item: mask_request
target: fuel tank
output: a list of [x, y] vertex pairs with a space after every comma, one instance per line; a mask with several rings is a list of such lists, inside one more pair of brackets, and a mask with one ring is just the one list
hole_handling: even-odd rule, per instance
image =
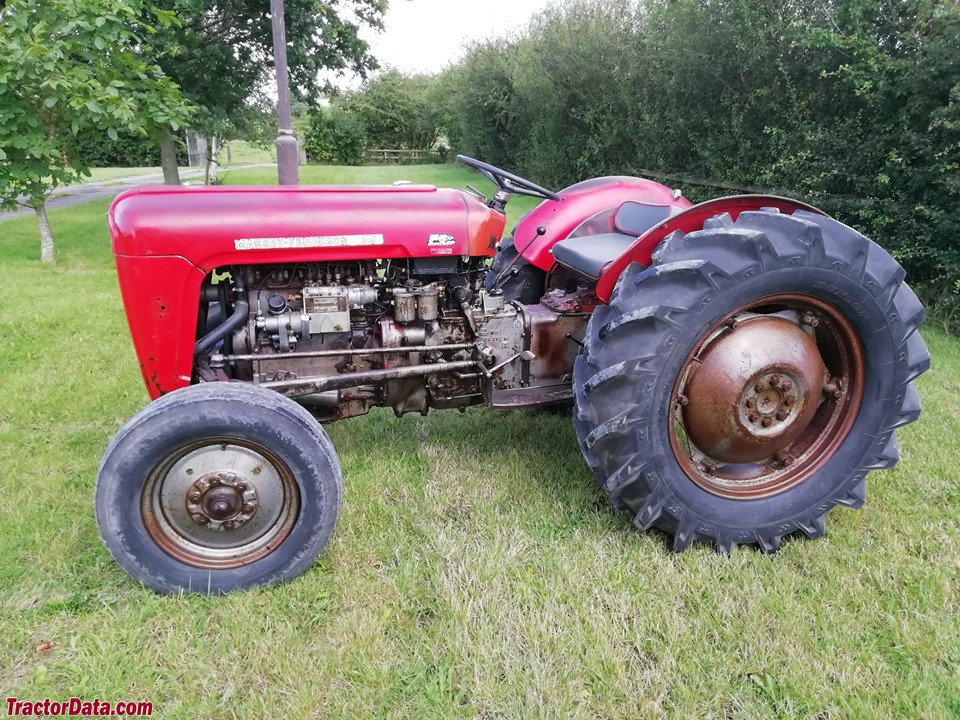
[[132, 189], [120, 195], [111, 205], [108, 215], [114, 255], [131, 257], [179, 256], [206, 272], [222, 265], [451, 256], [492, 256], [506, 223], [503, 214], [489, 208], [468, 192], [425, 185], [380, 186], [154, 187]]

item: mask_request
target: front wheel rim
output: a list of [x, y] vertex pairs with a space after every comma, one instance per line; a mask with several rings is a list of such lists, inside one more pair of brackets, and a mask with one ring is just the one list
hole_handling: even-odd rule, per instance
[[300, 492], [290, 468], [273, 453], [259, 444], [237, 438], [208, 438], [185, 445], [166, 456], [149, 473], [141, 495], [141, 514], [148, 534], [163, 551], [186, 564], [205, 569], [228, 569], [246, 566], [269, 555], [287, 538], [296, 523], [300, 510]]
[[833, 456], [846, 439], [856, 419], [864, 394], [865, 365], [862, 346], [854, 326], [838, 308], [817, 298], [801, 294], [777, 294], [754, 300], [733, 310], [703, 333], [683, 362], [671, 396], [671, 449], [680, 467], [695, 484], [718, 496], [739, 500], [757, 499], [785, 492], [806, 480]]

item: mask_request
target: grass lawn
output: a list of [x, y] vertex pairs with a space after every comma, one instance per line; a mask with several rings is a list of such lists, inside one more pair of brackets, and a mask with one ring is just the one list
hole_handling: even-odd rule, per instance
[[276, 152], [274, 147], [260, 147], [243, 140], [235, 140], [222, 147], [218, 155], [218, 161], [221, 166], [260, 163], [276, 162]]
[[[667, 552], [662, 534], [635, 531], [627, 516], [609, 509], [580, 458], [569, 419], [556, 415], [485, 410], [396, 419], [388, 409], [329, 428], [345, 474], [344, 506], [334, 538], [314, 567], [289, 585], [219, 598], [161, 597], [138, 586], [112, 562], [97, 535], [90, 504], [98, 461], [112, 434], [147, 401], [123, 318], [104, 222], [106, 200], [51, 212], [60, 252], [57, 267], [40, 266], [34, 218], [23, 217], [0, 224], [0, 268], [6, 283], [0, 306], [0, 697], [150, 700], [160, 718], [680, 718], [936, 719], [960, 718], [960, 341], [926, 330], [934, 368], [918, 381], [926, 414], [901, 432], [902, 463], [896, 470], [870, 475], [868, 503], [861, 511], [833, 510], [825, 540], [788, 542], [774, 558], [744, 547], [726, 558], [700, 546], [680, 555]], [[479, 177], [453, 166], [303, 169], [303, 181], [371, 182], [401, 178], [480, 186]], [[273, 170], [229, 173], [228, 182], [273, 181]]]
[[106, 167], [102, 168], [90, 168], [91, 176], [78, 181], [81, 183], [88, 183], [99, 182], [128, 177], [152, 174], [161, 172], [161, 167]]

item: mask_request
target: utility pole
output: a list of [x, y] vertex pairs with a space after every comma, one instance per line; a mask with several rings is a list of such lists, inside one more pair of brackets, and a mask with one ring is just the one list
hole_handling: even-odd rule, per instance
[[276, 143], [279, 185], [299, 185], [299, 155], [298, 142], [293, 135], [287, 60], [283, 0], [271, 0], [271, 14], [277, 88], [278, 132]]

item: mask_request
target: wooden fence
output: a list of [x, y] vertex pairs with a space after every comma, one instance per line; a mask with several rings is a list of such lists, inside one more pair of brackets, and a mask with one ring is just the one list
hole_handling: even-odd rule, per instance
[[365, 154], [365, 164], [419, 164], [444, 162], [445, 158], [441, 157], [440, 153], [434, 150], [406, 149], [366, 149]]

